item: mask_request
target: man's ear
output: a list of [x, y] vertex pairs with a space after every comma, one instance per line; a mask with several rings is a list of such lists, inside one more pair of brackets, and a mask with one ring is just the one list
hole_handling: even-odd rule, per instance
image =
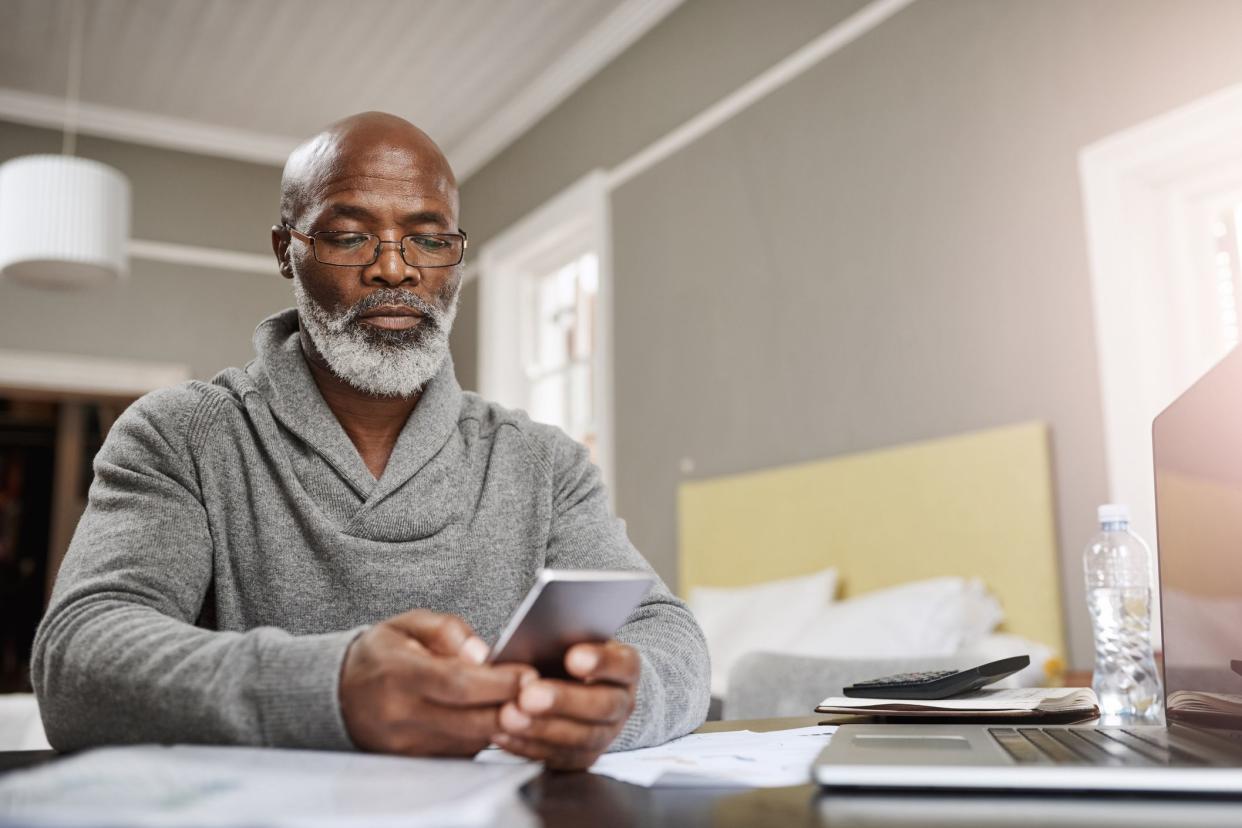
[[283, 224], [272, 226], [272, 242], [273, 250], [277, 259], [279, 271], [284, 278], [289, 279], [294, 278], [288, 255], [288, 250], [291, 237], [287, 228]]

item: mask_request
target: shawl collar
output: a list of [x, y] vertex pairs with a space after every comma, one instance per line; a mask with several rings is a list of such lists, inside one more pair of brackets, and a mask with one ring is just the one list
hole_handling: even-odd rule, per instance
[[399, 488], [420, 470], [444, 445], [456, 429], [462, 398], [451, 358], [447, 356], [437, 375], [424, 386], [422, 396], [402, 428], [384, 472], [377, 482], [350, 439], [320, 393], [301, 349], [297, 309], [287, 309], [264, 320], [256, 329], [254, 340], [257, 358], [246, 368], [276, 419], [288, 430], [324, 458], [361, 497], [372, 505]]

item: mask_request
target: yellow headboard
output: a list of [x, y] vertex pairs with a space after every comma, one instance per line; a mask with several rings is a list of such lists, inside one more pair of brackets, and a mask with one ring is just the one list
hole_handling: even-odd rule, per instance
[[1048, 434], [1044, 423], [1028, 423], [870, 452], [743, 474], [683, 483], [679, 490], [680, 545], [680, 590], [684, 596], [695, 586], [737, 586], [813, 572], [831, 566], [839, 569], [842, 598], [908, 581], [944, 575], [979, 576], [1005, 608], [1005, 630], [1046, 644], [1062, 657], [1065, 651]]

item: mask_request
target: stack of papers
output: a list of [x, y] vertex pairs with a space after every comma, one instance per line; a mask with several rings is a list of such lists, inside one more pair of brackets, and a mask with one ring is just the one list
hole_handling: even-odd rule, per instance
[[836, 730], [836, 726], [816, 726], [770, 732], [736, 731], [692, 734], [656, 747], [606, 754], [596, 762], [590, 771], [640, 786], [723, 787], [779, 787], [803, 784], [810, 780], [810, 766]]
[[361, 826], [365, 828], [492, 825], [514, 813], [517, 789], [540, 772], [537, 765], [482, 765], [465, 760], [419, 759], [332, 752], [225, 747], [148, 745], [93, 750], [0, 777], [0, 824], [75, 826], [157, 826], [173, 828], [188, 826]]
[[1098, 714], [1098, 702], [1091, 688], [1022, 688], [1018, 689], [984, 689], [952, 698], [934, 700], [831, 697], [824, 699], [815, 712], [892, 716], [980, 718], [1030, 718], [1076, 716], [1085, 717]]

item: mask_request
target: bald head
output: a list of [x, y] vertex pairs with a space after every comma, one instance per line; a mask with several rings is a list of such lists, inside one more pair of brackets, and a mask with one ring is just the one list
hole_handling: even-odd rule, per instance
[[447, 159], [429, 136], [408, 121], [391, 114], [379, 112], [365, 112], [342, 119], [300, 145], [289, 156], [283, 172], [280, 210], [282, 220], [292, 225], [299, 221], [308, 205], [331, 194], [333, 190], [356, 185], [365, 186], [365, 180], [418, 182], [451, 198], [455, 221], [457, 200], [457, 183]]

